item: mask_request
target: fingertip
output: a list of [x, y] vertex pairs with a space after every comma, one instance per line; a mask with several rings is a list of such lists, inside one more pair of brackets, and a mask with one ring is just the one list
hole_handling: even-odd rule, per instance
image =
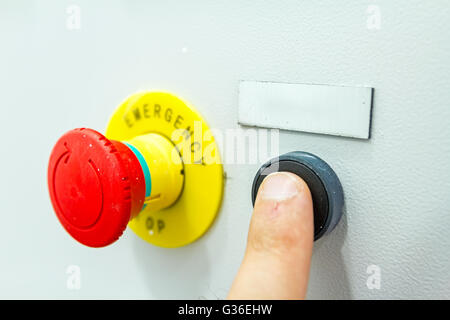
[[313, 207], [311, 193], [306, 183], [301, 178], [294, 174], [287, 172], [277, 172], [269, 175], [263, 180], [257, 196], [250, 226], [248, 241], [248, 250], [262, 248], [265, 250], [280, 251], [284, 251], [289, 250], [310, 241], [313, 237]]
[[297, 175], [290, 172], [275, 172], [266, 176], [261, 184], [256, 197], [255, 204], [260, 200], [266, 200], [279, 202], [287, 200], [294, 197], [298, 197], [305, 202], [312, 202], [311, 193], [308, 186], [304, 180]]

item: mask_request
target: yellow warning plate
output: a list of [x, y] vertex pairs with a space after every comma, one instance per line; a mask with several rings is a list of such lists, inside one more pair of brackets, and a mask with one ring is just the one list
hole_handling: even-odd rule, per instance
[[217, 145], [207, 125], [199, 113], [175, 96], [169, 93], [157, 92], [143, 92], [132, 95], [120, 105], [111, 118], [107, 127], [106, 134], [107, 138], [120, 141], [129, 140], [136, 136], [151, 133], [157, 133], [169, 139], [178, 150], [184, 165], [184, 185], [179, 199], [170, 207], [153, 213], [148, 207], [140, 212], [137, 217], [129, 221], [129, 226], [139, 237], [152, 244], [163, 247], [178, 247], [186, 245], [196, 240], [206, 232], [213, 222], [220, 208], [223, 192], [223, 170]]

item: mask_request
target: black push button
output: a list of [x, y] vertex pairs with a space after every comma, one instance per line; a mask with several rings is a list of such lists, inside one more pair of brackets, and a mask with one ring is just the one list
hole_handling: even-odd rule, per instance
[[254, 179], [252, 189], [252, 201], [254, 206], [256, 197], [259, 187], [266, 176], [274, 172], [290, 172], [296, 174], [306, 182], [311, 192], [314, 210], [314, 241], [320, 238], [324, 235], [332, 231], [339, 221], [343, 212], [344, 199], [342, 186], [337, 176], [330, 166], [325, 161], [314, 155], [306, 152], [296, 151], [282, 155], [267, 162], [259, 169]]

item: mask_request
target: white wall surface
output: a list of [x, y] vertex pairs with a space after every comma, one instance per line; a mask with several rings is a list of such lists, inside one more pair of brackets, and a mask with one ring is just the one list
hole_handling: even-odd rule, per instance
[[[280, 152], [302, 150], [318, 154], [333, 167], [341, 179], [346, 197], [346, 211], [343, 219], [333, 233], [315, 243], [308, 296], [312, 299], [450, 298], [450, 124], [450, 3], [446, 0], [356, 0], [286, 1], [282, 0], [174, 1], [35, 1], [1, 0], [0, 5], [0, 135], [1, 139], [0, 164], [0, 298], [225, 298], [243, 255], [251, 211], [250, 187], [258, 165], [226, 165], [227, 178], [223, 207], [212, 228], [198, 241], [186, 247], [168, 250], [149, 245], [128, 230], [118, 242], [104, 249], [90, 249], [75, 242], [62, 229], [51, 208], [46, 185], [46, 167], [51, 148], [60, 135], [71, 128], [85, 126], [103, 131], [112, 112], [127, 95], [143, 89], [171, 91], [195, 106], [214, 129], [237, 128], [238, 81], [242, 79], [283, 82], [337, 84], [375, 87], [375, 97], [371, 140], [363, 140], [285, 131], [280, 132]], [[66, 8], [73, 3], [81, 8], [81, 30], [68, 30]], [[81, 270], [81, 290], [68, 290], [66, 267], [77, 264]], [[381, 268], [381, 289], [368, 290], [366, 268], [375, 264]], [[381, 12], [381, 29], [367, 28], [369, 5], [377, 5]]]

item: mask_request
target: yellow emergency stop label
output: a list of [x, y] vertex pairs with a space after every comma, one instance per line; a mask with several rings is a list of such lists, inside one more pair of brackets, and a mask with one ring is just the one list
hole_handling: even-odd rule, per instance
[[143, 134], [154, 133], [160, 134], [173, 143], [173, 161], [183, 161], [184, 186], [180, 196], [171, 207], [155, 212], [147, 207], [129, 222], [129, 227], [140, 237], [148, 242], [161, 247], [178, 247], [186, 245], [196, 240], [206, 232], [213, 222], [220, 208], [223, 192], [224, 183], [223, 170], [216, 142], [208, 126], [199, 113], [180, 99], [170, 93], [158, 92], [141, 92], [131, 96], [121, 104], [110, 119], [106, 132], [106, 137], [113, 140], [126, 141]]

